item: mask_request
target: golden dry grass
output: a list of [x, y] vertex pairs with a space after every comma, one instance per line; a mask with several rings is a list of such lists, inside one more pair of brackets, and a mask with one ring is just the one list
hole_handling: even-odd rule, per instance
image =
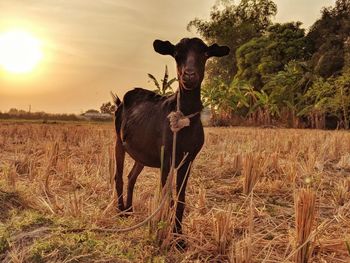
[[[149, 215], [154, 206], [154, 199], [159, 190], [159, 170], [147, 168], [143, 171], [136, 183], [134, 201], [134, 214], [126, 218], [119, 216], [116, 210], [115, 196], [113, 183], [114, 161], [113, 156], [114, 132], [112, 124], [63, 124], [57, 125], [0, 123], [0, 261], [9, 262], [244, 262], [295, 262], [296, 256], [306, 249], [300, 246], [302, 241], [312, 248], [309, 262], [350, 262], [349, 250], [350, 234], [350, 133], [337, 131], [238, 128], [207, 128], [205, 145], [194, 164], [187, 191], [184, 225], [184, 237], [188, 245], [187, 250], [181, 253], [173, 247], [158, 247], [155, 228], [162, 229], [166, 223], [162, 221], [150, 228], [146, 226], [129, 233], [105, 233], [86, 230], [78, 232], [69, 230], [80, 228], [111, 228], [132, 226]], [[315, 193], [314, 219], [310, 222], [306, 217], [299, 227], [295, 224], [303, 214], [296, 218], [297, 198], [299, 191], [306, 188]], [[132, 160], [126, 159], [125, 178], [132, 165]], [[309, 230], [300, 230], [303, 223]], [[303, 231], [302, 239], [298, 232]], [[304, 213], [300, 206], [298, 212]]]

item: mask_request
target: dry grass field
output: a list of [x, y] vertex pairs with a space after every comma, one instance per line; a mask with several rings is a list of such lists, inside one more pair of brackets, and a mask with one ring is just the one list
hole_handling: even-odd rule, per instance
[[[134, 201], [134, 213], [128, 217], [121, 217], [116, 210], [115, 195], [113, 183], [114, 163], [113, 149], [114, 141], [113, 124], [19, 124], [2, 122], [0, 126], [0, 261], [5, 262], [238, 262], [308, 262], [350, 262], [350, 132], [337, 131], [235, 128], [207, 128], [205, 145], [195, 162], [187, 190], [187, 203], [184, 221], [184, 238], [187, 243], [187, 250], [180, 252], [173, 246], [159, 246], [154, 230], [147, 225], [128, 233], [117, 233], [95, 230], [105, 228], [118, 228], [132, 226], [146, 218], [154, 208], [154, 200], [159, 187], [159, 170], [147, 168], [143, 171], [136, 183]], [[125, 178], [132, 165], [131, 159], [126, 160]], [[161, 229], [166, 222], [158, 222], [157, 227]]]

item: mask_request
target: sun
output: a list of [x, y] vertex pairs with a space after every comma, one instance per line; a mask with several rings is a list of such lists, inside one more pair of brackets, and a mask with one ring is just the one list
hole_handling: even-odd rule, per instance
[[7, 72], [19, 74], [31, 72], [38, 64], [43, 57], [43, 53], [41, 49], [41, 45], [40, 41], [29, 33], [24, 31], [18, 30], [13, 30], [0, 34], [0, 64]]

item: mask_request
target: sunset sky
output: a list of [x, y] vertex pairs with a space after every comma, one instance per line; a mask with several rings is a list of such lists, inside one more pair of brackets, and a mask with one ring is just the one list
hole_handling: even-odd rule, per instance
[[[185, 27], [192, 18], [208, 18], [215, 0], [135, 0], [131, 1], [109, 0], [0, 0], [0, 36], [4, 32], [16, 29], [28, 32], [40, 41], [43, 54], [41, 62], [31, 72], [23, 74], [14, 74], [0, 68], [0, 111], [6, 111], [13, 107], [27, 110], [30, 104], [33, 111], [80, 113], [91, 108], [98, 108], [102, 103], [110, 100], [109, 92], [113, 91], [121, 96], [128, 90], [135, 86], [152, 88], [152, 83], [148, 82], [147, 73], [151, 73], [161, 79], [166, 63], [169, 67], [171, 77], [176, 75], [173, 59], [156, 54], [153, 50], [152, 43], [154, 39], [169, 40], [174, 43], [183, 37], [196, 36], [195, 32], [188, 32]], [[320, 15], [320, 7], [334, 5], [335, 0], [276, 0], [278, 11], [275, 22], [301, 21], [307, 29]]]

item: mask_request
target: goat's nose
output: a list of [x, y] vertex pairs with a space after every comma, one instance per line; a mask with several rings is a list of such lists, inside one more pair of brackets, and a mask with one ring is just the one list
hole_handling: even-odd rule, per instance
[[187, 79], [193, 79], [195, 76], [195, 71], [193, 70], [185, 70], [184, 74]]

